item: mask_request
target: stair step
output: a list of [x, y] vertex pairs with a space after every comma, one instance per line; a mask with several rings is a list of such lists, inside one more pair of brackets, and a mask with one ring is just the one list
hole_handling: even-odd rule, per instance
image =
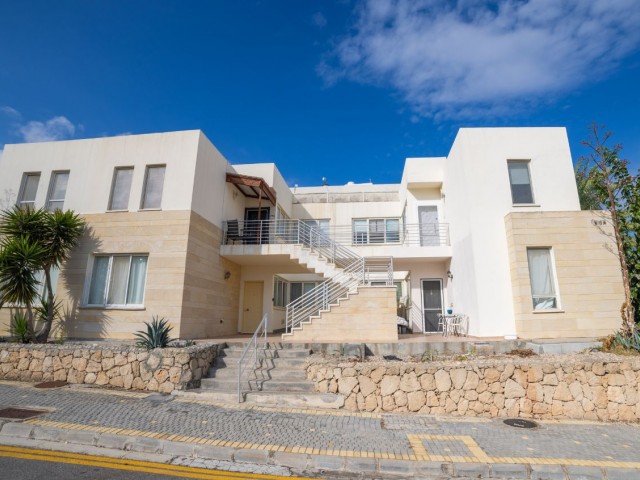
[[[345, 397], [340, 394], [335, 394], [312, 392], [307, 393], [293, 392], [250, 392], [243, 394], [245, 404], [264, 405], [272, 405], [282, 407], [337, 409], [344, 405]], [[218, 392], [195, 389], [197, 390], [179, 391], [174, 392], [175, 395], [190, 399], [204, 401], [228, 403], [237, 403], [237, 392]]]
[[[274, 369], [272, 368], [297, 369], [304, 370], [304, 366], [307, 358], [277, 358], [273, 359], [269, 358], [267, 359], [263, 359], [261, 363], [261, 368]], [[217, 357], [213, 368], [237, 368], [238, 364], [238, 358]]]
[[[299, 380], [306, 380], [306, 374], [304, 370], [300, 369], [288, 369], [272, 368], [270, 369], [257, 369], [251, 376], [251, 378], [256, 378], [265, 380], [270, 379]], [[215, 368], [216, 367], [209, 369], [208, 378], [225, 379], [230, 378], [237, 379], [238, 371], [237, 367], [229, 367]], [[246, 372], [247, 376], [250, 372]]]
[[[242, 385], [243, 390], [278, 392], [276, 391], [299, 392], [314, 392], [314, 383], [307, 381], [263, 380], [250, 380], [242, 383], [248, 386]], [[205, 378], [201, 380], [201, 390], [211, 390], [225, 392], [232, 392], [237, 390], [237, 379], [226, 379], [224, 380], [212, 378]]]
[[[276, 350], [266, 349], [264, 352], [264, 357], [276, 359], [288, 359], [301, 358], [303, 359], [309, 356], [311, 350], [305, 349], [282, 349]], [[218, 353], [220, 358], [239, 359], [241, 356], [243, 349], [227, 348]], [[259, 355], [263, 355], [263, 351], [259, 351]], [[247, 355], [254, 355], [248, 352]]]

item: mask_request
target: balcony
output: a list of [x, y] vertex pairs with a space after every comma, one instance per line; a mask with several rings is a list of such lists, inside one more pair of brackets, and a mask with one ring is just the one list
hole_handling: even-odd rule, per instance
[[253, 255], [286, 255], [288, 250], [279, 246], [303, 244], [312, 247], [331, 243], [335, 243], [348, 248], [360, 256], [390, 256], [402, 258], [451, 258], [449, 233], [449, 225], [445, 223], [396, 225], [397, 228], [387, 228], [380, 230], [370, 228], [366, 230], [358, 229], [351, 225], [340, 225], [327, 227], [313, 226], [309, 220], [280, 220], [250, 221], [230, 220], [223, 223], [224, 232], [222, 254], [228, 256]]

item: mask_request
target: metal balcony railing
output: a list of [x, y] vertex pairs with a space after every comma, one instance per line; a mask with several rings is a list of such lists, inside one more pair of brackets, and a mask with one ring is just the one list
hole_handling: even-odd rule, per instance
[[400, 224], [397, 230], [391, 229], [380, 231], [358, 231], [351, 225], [342, 225], [327, 227], [314, 226], [302, 220], [280, 220], [248, 221], [230, 220], [224, 223], [224, 244], [302, 244], [304, 241], [326, 243], [329, 239], [338, 244], [354, 247], [369, 246], [420, 246], [429, 247], [450, 245], [449, 224], [445, 223], [411, 224]]

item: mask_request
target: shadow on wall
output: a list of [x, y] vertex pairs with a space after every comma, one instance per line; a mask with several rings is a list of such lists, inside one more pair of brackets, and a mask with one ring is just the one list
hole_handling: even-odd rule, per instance
[[57, 324], [52, 328], [51, 339], [55, 340], [62, 339], [104, 339], [107, 335], [111, 319], [100, 309], [91, 309], [79, 310], [83, 303], [84, 285], [87, 273], [88, 257], [94, 252], [101, 251], [102, 241], [95, 234], [92, 227], [88, 225], [77, 249], [61, 269], [61, 278], [68, 296], [63, 300], [62, 314]]

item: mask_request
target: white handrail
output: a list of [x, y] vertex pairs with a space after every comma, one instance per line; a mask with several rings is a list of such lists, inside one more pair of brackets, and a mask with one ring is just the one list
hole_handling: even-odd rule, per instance
[[260, 340], [264, 341], [263, 342], [262, 352], [265, 359], [264, 351], [267, 349], [267, 337], [268, 315], [265, 313], [260, 323], [254, 333], [251, 339], [244, 349], [238, 361], [238, 374], [237, 393], [238, 403], [241, 403], [243, 399], [242, 392], [242, 380], [243, 374], [247, 366], [245, 359], [249, 351], [253, 351], [252, 361], [252, 371], [255, 371], [262, 359], [259, 359], [258, 353]]
[[[224, 244], [231, 244], [238, 242], [245, 244], [299, 244], [304, 243], [315, 244], [325, 242], [327, 238], [332, 240], [336, 245], [347, 246], [356, 250], [361, 247], [374, 246], [411, 246], [434, 247], [450, 245], [449, 224], [440, 222], [419, 224], [400, 224], [398, 230], [381, 232], [355, 231], [353, 225], [343, 225], [319, 226], [310, 224], [298, 219], [288, 220], [249, 220], [245, 221], [233, 220], [223, 222], [224, 232]], [[313, 239], [304, 230], [314, 230]]]

